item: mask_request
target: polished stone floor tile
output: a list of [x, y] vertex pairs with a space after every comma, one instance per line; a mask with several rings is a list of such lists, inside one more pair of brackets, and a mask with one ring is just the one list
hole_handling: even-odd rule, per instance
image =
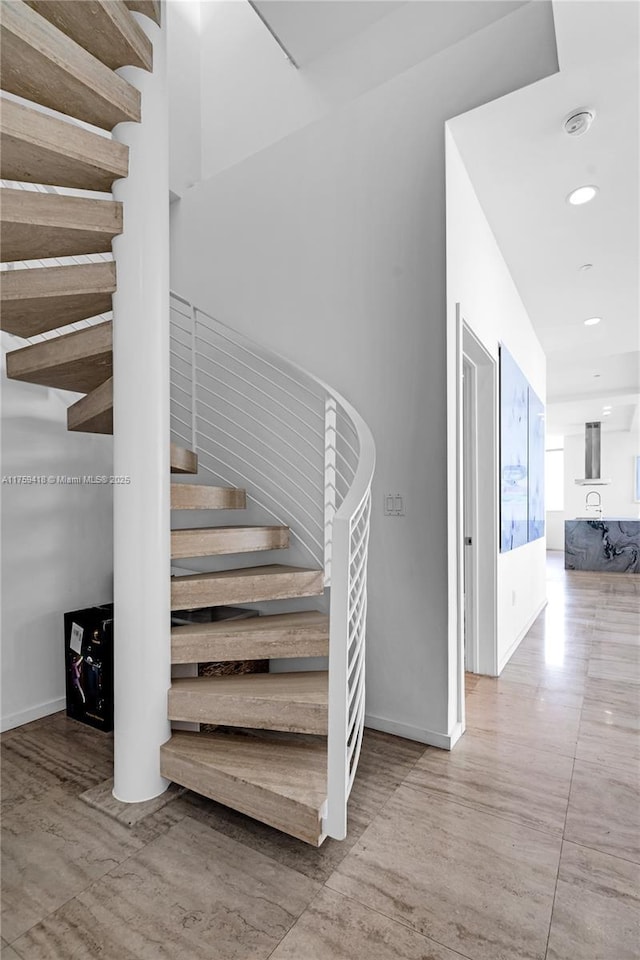
[[640, 685], [640, 648], [627, 643], [594, 642], [593, 649], [589, 658], [589, 677], [596, 680], [610, 680], [633, 684]]
[[494, 679], [492, 678], [486, 678], [480, 675], [467, 672], [464, 679], [465, 687], [465, 694], [468, 694], [474, 691], [483, 680], [488, 679]]
[[22, 960], [12, 947], [6, 945], [2, 945], [0, 952], [0, 956], [1, 960]]
[[624, 681], [595, 678], [588, 678], [585, 686], [584, 707], [601, 707], [635, 715], [640, 714], [640, 690], [638, 685]]
[[525, 751], [518, 745], [509, 745], [476, 733], [464, 735], [451, 754], [431, 747], [418, 762], [405, 781], [406, 785], [419, 788], [445, 802], [457, 803], [562, 837], [573, 768], [573, 758], [554, 753], [546, 753], [532, 749]]
[[[526, 699], [541, 700], [548, 704], [568, 707], [577, 710], [581, 709], [584, 697], [582, 693], [561, 688], [551, 688], [533, 683], [512, 682], [503, 678], [495, 678], [480, 676], [470, 692], [470, 696], [479, 693], [495, 695], [505, 695], [519, 700]], [[467, 701], [467, 714], [469, 710], [469, 701]]]
[[577, 743], [576, 755], [578, 759], [607, 766], [637, 768], [640, 772], [640, 717], [614, 710], [604, 706], [599, 707], [595, 706], [587, 706], [583, 708]]
[[[640, 616], [638, 612], [640, 605], [640, 599], [624, 600], [617, 598], [609, 604], [605, 604], [600, 607], [594, 622], [594, 633], [610, 633], [628, 638], [626, 642], [640, 642]], [[627, 609], [620, 609], [622, 603]]]
[[562, 840], [461, 805], [444, 802], [418, 788], [402, 785], [328, 881], [329, 887], [412, 927], [420, 933], [474, 960], [540, 960], [544, 957]]
[[542, 669], [564, 674], [568, 676], [584, 676], [587, 671], [591, 642], [581, 641], [584, 654], [578, 655], [563, 648], [558, 647], [547, 649], [545, 642], [525, 639], [513, 655], [506, 666], [516, 665], [538, 671]]
[[137, 803], [126, 803], [116, 799], [113, 794], [114, 778], [110, 778], [80, 794], [80, 798], [90, 806], [112, 817], [119, 822], [130, 827], [135, 826], [148, 817], [154, 815], [185, 792], [185, 788], [172, 783], [165, 792], [149, 800]]
[[510, 683], [519, 684], [534, 685], [541, 689], [557, 690], [564, 694], [569, 693], [579, 697], [584, 696], [587, 669], [588, 661], [576, 661], [581, 665], [576, 669], [542, 662], [537, 665], [530, 664], [508, 663], [502, 673], [500, 679]]
[[272, 956], [272, 960], [448, 960], [462, 960], [462, 955], [423, 937], [417, 932], [325, 887], [285, 937]]
[[68, 718], [62, 712], [19, 728], [16, 735], [3, 742], [1, 747], [2, 767], [2, 800], [5, 804], [41, 796], [52, 788], [63, 788], [76, 793], [111, 776], [113, 768], [113, 740], [111, 736]]
[[366, 729], [357, 774], [349, 802], [348, 813], [348, 837], [342, 841], [328, 839], [317, 849], [233, 810], [192, 793], [169, 806], [185, 812], [216, 830], [266, 855], [314, 880], [325, 881], [359, 838], [376, 814], [403, 780], [426, 749], [425, 745]]
[[511, 658], [509, 662], [536, 667], [544, 665], [578, 672], [582, 666], [582, 672], [586, 674], [587, 664], [591, 648], [591, 638], [575, 638], [565, 641], [563, 637], [553, 641], [546, 638], [539, 638], [527, 636], [523, 640]]
[[480, 730], [507, 743], [520, 743], [535, 749], [562, 753], [567, 756], [574, 756], [581, 710], [536, 699], [526, 699], [515, 694], [498, 696], [477, 692], [468, 697], [467, 705], [467, 731]]
[[76, 960], [132, 958], [145, 960], [266, 960], [320, 889], [320, 885], [187, 817], [122, 865], [114, 869], [32, 929], [16, 943], [16, 950], [27, 960], [50, 960], [54, 957]]
[[640, 869], [637, 865], [570, 843], [564, 843], [562, 853], [547, 956], [548, 960], [622, 960], [636, 960], [640, 954]]
[[604, 661], [608, 662], [613, 661], [622, 662], [631, 666], [633, 672], [634, 667], [637, 674], [640, 663], [640, 645], [624, 642], [619, 642], [610, 635], [605, 639], [600, 639], [595, 635], [590, 654], [590, 665], [594, 661]]
[[640, 806], [639, 802], [640, 778], [637, 766], [632, 764], [618, 768], [575, 760], [565, 831], [565, 838], [593, 849], [629, 860], [640, 862]]
[[44, 917], [142, 847], [142, 843], [127, 828], [92, 810], [80, 800], [59, 789], [50, 791], [45, 796], [14, 805], [3, 817], [2, 832], [2, 925], [3, 935], [9, 943]]

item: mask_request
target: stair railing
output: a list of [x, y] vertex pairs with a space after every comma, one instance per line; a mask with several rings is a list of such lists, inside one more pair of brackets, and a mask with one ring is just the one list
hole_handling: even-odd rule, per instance
[[198, 452], [200, 469], [219, 482], [248, 488], [248, 500], [276, 522], [290, 526], [294, 561], [323, 567], [330, 606], [327, 802], [323, 817], [323, 832], [339, 840], [346, 836], [346, 806], [356, 773], [364, 727], [365, 693], [365, 637], [367, 598], [366, 579], [372, 480], [376, 450], [370, 430], [348, 401], [313, 375], [190, 304], [186, 299], [171, 294], [171, 439]]

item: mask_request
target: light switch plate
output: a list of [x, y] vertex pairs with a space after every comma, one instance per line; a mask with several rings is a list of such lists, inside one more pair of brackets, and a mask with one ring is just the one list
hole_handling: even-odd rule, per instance
[[384, 516], [405, 516], [405, 499], [403, 495], [396, 493], [386, 493], [384, 496]]

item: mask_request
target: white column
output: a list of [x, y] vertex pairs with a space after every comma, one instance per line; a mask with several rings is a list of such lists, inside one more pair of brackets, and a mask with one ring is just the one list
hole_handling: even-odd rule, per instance
[[124, 204], [124, 232], [113, 244], [117, 273], [117, 292], [113, 297], [114, 432], [114, 475], [128, 477], [131, 483], [114, 485], [115, 745], [114, 796], [124, 802], [139, 802], [158, 796], [169, 786], [159, 770], [160, 746], [171, 736], [167, 713], [167, 692], [170, 682], [169, 315], [169, 222], [168, 111], [165, 32], [143, 15], [137, 21], [154, 43], [154, 72], [128, 67], [117, 72], [142, 92], [142, 123], [121, 123], [114, 129], [114, 138], [130, 146], [129, 176], [117, 182], [112, 193]]

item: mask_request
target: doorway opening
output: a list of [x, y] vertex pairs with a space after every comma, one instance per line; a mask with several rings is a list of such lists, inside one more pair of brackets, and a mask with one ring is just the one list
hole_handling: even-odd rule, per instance
[[458, 647], [462, 698], [465, 672], [498, 676], [497, 621], [497, 589], [499, 494], [498, 483], [498, 376], [497, 362], [473, 332], [458, 310], [460, 388], [458, 410], [459, 449], [458, 518], [459, 565], [458, 571]]

